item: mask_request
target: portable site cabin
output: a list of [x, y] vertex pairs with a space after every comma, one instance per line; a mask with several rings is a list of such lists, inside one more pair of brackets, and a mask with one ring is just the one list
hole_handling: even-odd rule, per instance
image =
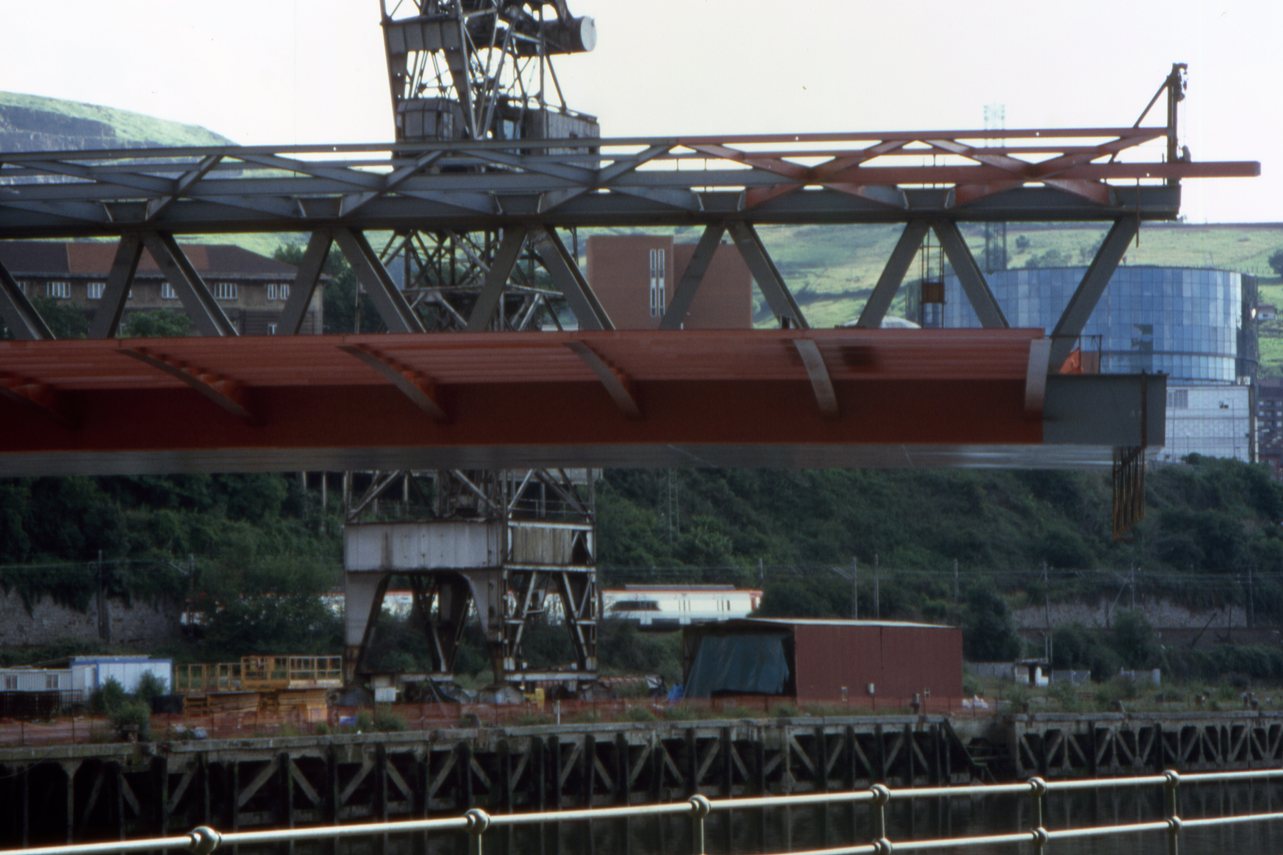
[[887, 621], [822, 620], [753, 618], [685, 629], [683, 636], [685, 667], [684, 698], [701, 698], [741, 695], [778, 696], [806, 702], [842, 702], [871, 697], [905, 701], [917, 696], [962, 698], [962, 630], [947, 626]]
[[144, 656], [78, 656], [71, 659], [69, 668], [72, 678], [72, 689], [81, 692], [85, 700], [113, 679], [128, 693], [136, 691], [143, 674], [151, 673], [163, 684], [163, 694], [172, 691], [172, 659], [155, 659]]

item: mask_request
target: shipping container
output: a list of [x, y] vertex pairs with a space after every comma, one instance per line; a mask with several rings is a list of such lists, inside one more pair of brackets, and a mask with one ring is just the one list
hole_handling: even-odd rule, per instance
[[902, 701], [914, 698], [962, 698], [962, 636], [958, 627], [887, 621], [776, 619], [744, 619], [711, 626], [691, 627], [684, 632], [685, 672], [684, 697], [707, 698], [736, 695], [760, 695], [785, 697], [805, 702], [842, 702], [859, 698], [884, 698]]

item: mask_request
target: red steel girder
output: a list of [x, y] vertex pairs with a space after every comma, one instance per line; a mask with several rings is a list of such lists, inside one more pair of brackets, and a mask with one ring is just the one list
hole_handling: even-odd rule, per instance
[[[839, 330], [609, 332], [204, 338], [167, 340], [162, 347], [131, 341], [0, 342], [0, 359], [31, 387], [57, 388], [66, 406], [78, 414], [76, 425], [52, 423], [47, 411], [0, 397], [0, 470], [25, 456], [132, 456], [148, 465], [166, 455], [235, 454], [245, 461], [266, 453], [334, 449], [438, 449], [511, 460], [514, 448], [538, 456], [540, 448], [656, 448], [684, 444], [777, 447], [783, 461], [799, 446], [951, 444], [1039, 445], [1043, 428], [1041, 413], [1027, 411], [1031, 346], [1043, 336], [1038, 330]], [[449, 421], [436, 418], [354, 352], [376, 355], [379, 363], [418, 378], [432, 377], [437, 392], [449, 398]], [[213, 419], [192, 403], [209, 397], [241, 419]]]

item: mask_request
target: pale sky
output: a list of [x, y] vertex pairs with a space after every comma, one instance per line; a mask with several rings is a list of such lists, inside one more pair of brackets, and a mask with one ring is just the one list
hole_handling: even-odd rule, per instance
[[[1185, 136], [1194, 160], [1260, 160], [1262, 178], [1186, 181], [1184, 213], [1191, 222], [1283, 221], [1283, 118], [1275, 57], [1283, 27], [1283, 1], [1266, 0], [1077, 0], [1071, 3], [999, 0], [875, 0], [570, 0], [571, 12], [596, 18], [598, 49], [557, 63], [570, 107], [599, 116], [605, 136], [982, 128], [984, 104], [1003, 103], [1008, 127], [1130, 125], [1176, 60], [1190, 64]], [[388, 141], [393, 135], [377, 0], [50, 0], [0, 0], [0, 89], [102, 104], [207, 127], [244, 145]]]

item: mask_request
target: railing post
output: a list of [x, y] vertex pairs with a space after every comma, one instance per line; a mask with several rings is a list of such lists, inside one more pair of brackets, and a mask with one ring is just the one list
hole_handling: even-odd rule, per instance
[[491, 817], [483, 809], [473, 808], [464, 813], [467, 823], [466, 830], [471, 836], [470, 855], [483, 855], [483, 835], [491, 823]]
[[1165, 782], [1165, 799], [1167, 804], [1168, 840], [1168, 855], [1179, 855], [1179, 836], [1182, 822], [1179, 813], [1179, 790], [1180, 776], [1178, 770], [1169, 769], [1164, 772]]
[[712, 804], [706, 797], [700, 794], [695, 794], [689, 800], [692, 808], [694, 855], [705, 855], [706, 849], [706, 835], [705, 820], [711, 812]]
[[1046, 782], [1043, 778], [1035, 776], [1029, 779], [1030, 790], [1033, 802], [1035, 826], [1032, 832], [1035, 852], [1041, 855], [1045, 852], [1048, 839], [1046, 827], [1046, 796], [1048, 789]]
[[891, 844], [888, 838], [887, 808], [891, 795], [890, 790], [885, 784], [875, 783], [870, 788], [873, 795], [873, 804], [875, 808], [873, 817], [874, 821], [875, 844], [879, 852], [886, 853], [891, 853]]
[[208, 855], [218, 848], [221, 842], [221, 834], [209, 826], [200, 826], [192, 830], [189, 835], [192, 855]]

